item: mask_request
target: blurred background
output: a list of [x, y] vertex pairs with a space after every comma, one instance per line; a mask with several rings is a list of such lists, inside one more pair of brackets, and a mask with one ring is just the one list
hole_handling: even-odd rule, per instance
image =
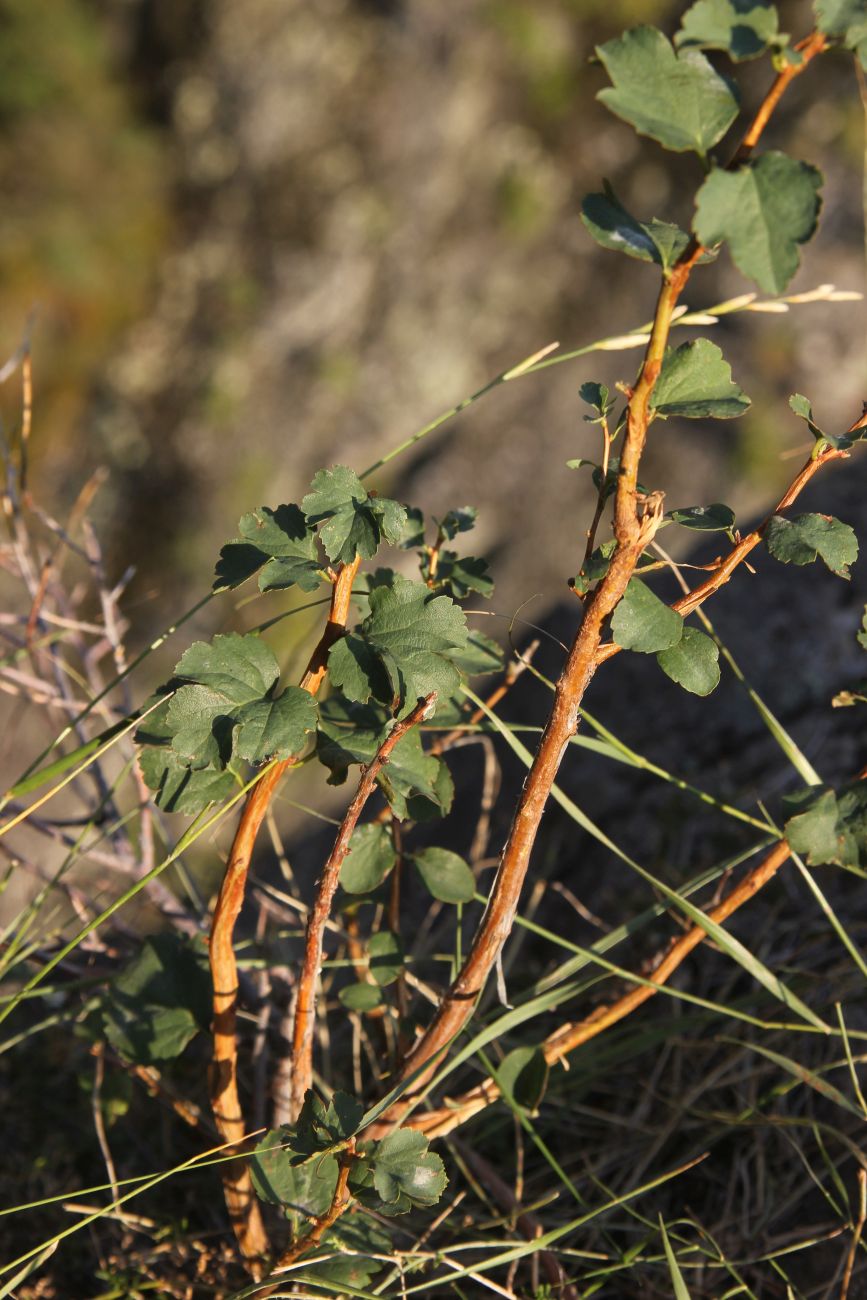
[[[0, 0], [1, 354], [10, 355], [27, 332], [33, 344], [35, 391], [32, 480], [42, 503], [61, 516], [95, 467], [109, 471], [93, 510], [115, 574], [138, 568], [126, 601], [137, 646], [208, 587], [216, 554], [244, 509], [300, 498], [317, 466], [337, 461], [363, 467], [495, 374], [556, 338], [565, 351], [638, 325], [651, 314], [657, 278], [647, 266], [597, 248], [579, 221], [581, 197], [608, 177], [635, 213], [689, 222], [699, 163], [642, 140], [594, 101], [605, 75], [591, 62], [595, 44], [642, 20], [674, 30], [686, 5], [668, 0], [302, 0]], [[576, 392], [584, 379], [631, 380], [638, 352], [600, 353], [504, 386], [381, 475], [379, 486], [436, 514], [469, 502], [481, 507], [479, 548], [494, 554], [495, 608], [507, 616], [534, 594], [533, 618], [563, 594], [578, 557], [589, 483], [563, 468], [565, 459], [597, 450]], [[780, 452], [803, 441], [803, 429], [785, 406], [794, 375], [828, 428], [848, 426], [863, 395], [864, 307], [849, 303], [802, 306], [780, 315], [737, 315], [707, 333], [722, 345], [754, 407], [734, 423], [657, 425], [644, 480], [667, 489], [669, 506], [724, 499], [746, 512], [763, 504], [792, 471]], [[823, 166], [826, 216], [792, 291], [830, 281], [847, 290], [864, 288], [862, 185], [864, 123], [851, 59], [833, 55], [788, 94], [767, 141]], [[724, 256], [690, 285], [689, 303], [699, 308], [749, 288]], [[747, 110], [768, 82], [765, 63], [738, 65]], [[810, 30], [810, 4], [782, 2], [781, 23], [797, 37]], [[19, 420], [17, 378], [1, 394], [7, 427]]]

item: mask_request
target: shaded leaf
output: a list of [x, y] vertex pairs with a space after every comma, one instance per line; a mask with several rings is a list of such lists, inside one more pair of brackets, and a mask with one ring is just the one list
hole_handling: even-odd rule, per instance
[[376, 984], [382, 988], [395, 981], [401, 973], [404, 963], [403, 947], [398, 936], [389, 930], [381, 930], [371, 936], [368, 945], [369, 971]]
[[180, 1054], [196, 1033], [208, 1027], [211, 1011], [211, 983], [207, 954], [202, 944], [193, 943], [172, 932], [155, 935], [145, 942], [136, 956], [112, 982], [103, 1011], [103, 1029], [110, 1043], [125, 1059], [143, 1064], [170, 1059]]
[[382, 882], [395, 864], [396, 856], [389, 831], [384, 825], [370, 823], [356, 828], [351, 837], [349, 851], [340, 869], [340, 884], [348, 893], [359, 894], [371, 892]]
[[322, 581], [314, 531], [308, 526], [301, 510], [295, 505], [283, 505], [274, 510], [263, 507], [242, 516], [238, 526], [239, 536], [222, 547], [216, 569], [214, 590], [235, 587], [261, 569], [259, 580], [259, 590], [284, 589], [296, 584], [306, 591], [315, 590]]
[[666, 675], [688, 692], [701, 696], [709, 695], [720, 682], [719, 648], [712, 638], [695, 628], [685, 626], [681, 640], [677, 644], [657, 654], [657, 661]]
[[470, 902], [475, 894], [475, 878], [470, 868], [458, 854], [446, 849], [432, 847], [423, 850], [413, 855], [413, 860], [426, 887], [431, 894], [440, 901], [454, 904]]
[[471, 631], [468, 636], [466, 646], [454, 652], [451, 657], [453, 664], [469, 677], [501, 671], [504, 661], [504, 653], [502, 647], [495, 641], [481, 632]]
[[[598, 416], [606, 415], [611, 406], [609, 389], [606, 385], [591, 381], [582, 384], [579, 390], [579, 397], [596, 411]], [[592, 417], [584, 417], [588, 420]]]
[[832, 572], [844, 578], [850, 578], [850, 567], [858, 558], [858, 542], [856, 534], [850, 526], [831, 516], [809, 513], [789, 519], [779, 515], [773, 516], [765, 531], [763, 539], [771, 555], [782, 563], [806, 565], [820, 558]]
[[213, 769], [194, 770], [168, 745], [142, 747], [139, 754], [139, 765], [146, 784], [154, 793], [154, 801], [163, 811], [192, 815], [229, 797], [239, 786], [233, 770], [217, 771]]
[[524, 1046], [510, 1051], [496, 1070], [496, 1080], [503, 1094], [513, 1105], [532, 1112], [538, 1109], [546, 1090], [550, 1071], [543, 1052], [538, 1047]]
[[[377, 782], [400, 821], [410, 815], [417, 820], [446, 813], [450, 809], [453, 793], [447, 767], [443, 759], [424, 752], [420, 731], [413, 728], [394, 746], [389, 761], [377, 776]], [[317, 743], [317, 758], [331, 770], [330, 784], [340, 784], [346, 779], [350, 765], [370, 763], [386, 736], [390, 715], [376, 706], [359, 704], [335, 694], [321, 706]]]
[[689, 529], [703, 531], [720, 531], [729, 532], [735, 527], [735, 515], [731, 508], [722, 503], [714, 503], [709, 505], [680, 508], [667, 512], [665, 519]]
[[684, 626], [682, 617], [663, 602], [641, 580], [633, 578], [629, 583], [626, 592], [614, 611], [611, 621], [611, 629], [615, 642], [622, 647], [645, 653], [654, 653], [668, 649], [679, 642], [683, 634]]
[[443, 539], [452, 540], [460, 533], [472, 530], [475, 526], [478, 513], [476, 507], [467, 506], [448, 511], [442, 520], [437, 521], [439, 532]]
[[348, 1010], [360, 1013], [368, 1012], [382, 1005], [383, 997], [377, 985], [364, 982], [359, 982], [347, 986], [340, 990], [338, 997], [343, 1006]]
[[425, 522], [423, 512], [415, 507], [406, 507], [406, 518], [402, 535], [399, 544], [402, 549], [416, 549], [423, 546], [425, 542]]
[[846, 35], [851, 27], [867, 19], [867, 3], [863, 0], [814, 0], [814, 9], [819, 30], [830, 36], [838, 37]]
[[732, 171], [715, 168], [698, 191], [694, 228], [703, 245], [713, 245], [727, 240], [735, 264], [767, 293], [778, 294], [784, 291], [799, 265], [798, 245], [809, 240], [816, 228], [821, 203], [819, 192], [822, 182], [821, 173], [812, 166], [795, 160], [780, 152], [772, 151]]
[[691, 418], [736, 418], [749, 408], [750, 400], [732, 380], [730, 367], [718, 346], [706, 339], [698, 339], [666, 350], [661, 371], [653, 390], [651, 403], [656, 415], [665, 418], [672, 416]]
[[831, 864], [858, 869], [867, 865], [867, 783], [860, 781], [843, 787], [837, 791], [811, 787], [784, 798], [784, 809], [789, 815], [785, 825], [786, 838], [794, 851], [802, 855], [810, 865]]
[[338, 1164], [334, 1156], [326, 1155], [319, 1159], [300, 1162], [292, 1149], [293, 1133], [289, 1127], [270, 1130], [255, 1147], [250, 1157], [249, 1166], [254, 1188], [260, 1199], [268, 1203], [284, 1206], [295, 1213], [310, 1217], [324, 1214], [331, 1204], [337, 1184]]
[[[487, 561], [480, 557], [461, 557], [455, 552], [443, 549], [439, 554], [435, 582], [437, 588], [442, 587], [456, 600], [464, 600], [473, 590], [487, 599], [492, 595], [495, 585], [489, 574], [489, 566]], [[427, 580], [430, 572], [429, 567], [426, 563], [422, 573]]]
[[598, 97], [610, 110], [631, 124], [639, 133], [654, 138], [666, 148], [677, 151], [693, 150], [703, 155], [722, 138], [738, 114], [738, 102], [731, 84], [716, 72], [705, 56], [689, 49], [678, 56], [665, 36], [653, 27], [637, 27], [596, 49], [614, 85], [599, 92]]
[[769, 45], [778, 43], [779, 38], [777, 9], [769, 0], [696, 0], [683, 17], [681, 28], [673, 40], [678, 48], [693, 47], [724, 50], [736, 61], [754, 58], [763, 52]]
[[[655, 220], [645, 223], [633, 217], [623, 206], [612, 189], [606, 184], [604, 193], [596, 193], [586, 196], [582, 204], [582, 220], [592, 237], [603, 247], [624, 253], [640, 260], [656, 263], [668, 272], [689, 243], [689, 236], [675, 225]], [[609, 390], [604, 389], [606, 403]], [[598, 408], [598, 402], [589, 402]]]

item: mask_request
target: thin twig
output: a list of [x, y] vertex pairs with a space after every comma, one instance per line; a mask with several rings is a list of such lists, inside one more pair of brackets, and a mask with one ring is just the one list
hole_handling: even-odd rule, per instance
[[867, 1217], [867, 1171], [862, 1167], [858, 1171], [859, 1211], [848, 1253], [840, 1293], [840, 1300], [847, 1300], [858, 1249]]
[[304, 957], [297, 994], [293, 1034], [292, 1119], [296, 1119], [312, 1081], [312, 1048], [316, 1001], [316, 987], [322, 956], [323, 934], [339, 879], [340, 870], [349, 849], [351, 836], [366, 803], [374, 791], [379, 773], [397, 744], [410, 729], [430, 716], [436, 699], [436, 692], [432, 692], [419, 701], [407, 717], [395, 723], [370, 763], [364, 770], [355, 795], [341, 823], [331, 853], [322, 870], [314, 903], [308, 919]]

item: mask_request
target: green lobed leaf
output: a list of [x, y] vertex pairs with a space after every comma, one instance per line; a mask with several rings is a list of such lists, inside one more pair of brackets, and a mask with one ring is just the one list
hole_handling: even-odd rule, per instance
[[681, 28], [673, 40], [678, 48], [692, 47], [724, 50], [735, 62], [759, 56], [768, 46], [779, 43], [778, 18], [776, 7], [767, 0], [696, 0], [683, 17]]
[[173, 749], [193, 768], [224, 769], [235, 755], [253, 762], [261, 762], [273, 757], [287, 758], [299, 752], [316, 723], [317, 711], [315, 699], [301, 688], [290, 686], [279, 697], [271, 694], [280, 674], [273, 652], [257, 635], [217, 635], [211, 643], [197, 642], [182, 656], [175, 669], [177, 677], [192, 679], [192, 684], [179, 687], [168, 705], [165, 720]]
[[139, 754], [139, 765], [145, 782], [154, 793], [154, 801], [163, 811], [193, 815], [229, 797], [237, 788], [237, 778], [232, 770], [216, 771], [212, 769], [194, 770], [168, 745], [142, 747]]
[[469, 677], [497, 672], [503, 668], [504, 654], [502, 647], [493, 639], [478, 631], [471, 631], [465, 647], [452, 653], [452, 661], [461, 671]]
[[508, 1053], [496, 1070], [496, 1079], [502, 1093], [513, 1105], [528, 1111], [536, 1111], [541, 1103], [547, 1087], [550, 1070], [544, 1054], [538, 1047], [522, 1046]]
[[226, 544], [221, 550], [213, 586], [215, 591], [235, 587], [260, 570], [259, 590], [284, 589], [296, 584], [306, 591], [315, 590], [322, 580], [321, 566], [317, 554], [315, 533], [307, 524], [302, 512], [297, 505], [282, 505], [273, 510], [265, 506], [243, 515], [238, 525], [239, 537]]
[[867, 651], [867, 606], [865, 606], [865, 610], [862, 619], [861, 630], [856, 634], [856, 638], [859, 644]]
[[399, 937], [390, 930], [380, 930], [371, 936], [368, 945], [369, 971], [376, 984], [381, 987], [391, 984], [399, 977], [404, 965], [404, 951]]
[[750, 400], [732, 380], [730, 367], [718, 346], [706, 339], [701, 338], [666, 350], [660, 374], [653, 389], [651, 405], [656, 415], [664, 418], [675, 416], [690, 418], [734, 418], [743, 414], [750, 406]]
[[683, 635], [684, 625], [681, 615], [673, 610], [655, 595], [641, 580], [633, 578], [629, 583], [626, 592], [615, 609], [610, 622], [614, 641], [622, 647], [644, 653], [656, 653], [677, 645]]
[[446, 849], [432, 847], [423, 850], [413, 855], [413, 860], [428, 891], [438, 900], [453, 904], [471, 902], [475, 894], [475, 878], [470, 868], [458, 854]]
[[126, 1060], [147, 1064], [176, 1057], [199, 1031], [208, 1028], [211, 1012], [211, 981], [206, 950], [203, 944], [190, 941], [175, 933], [167, 931], [147, 939], [138, 953], [112, 982], [103, 1010], [103, 1029], [110, 1043]]
[[351, 837], [349, 851], [340, 868], [340, 883], [346, 892], [356, 894], [369, 893], [378, 887], [395, 865], [396, 855], [390, 833], [385, 826], [373, 822], [356, 828]]
[[442, 520], [436, 521], [440, 535], [447, 540], [453, 540], [458, 534], [472, 530], [475, 526], [478, 514], [476, 507], [466, 506], [448, 511]]
[[722, 503], [714, 503], [706, 506], [697, 506], [674, 509], [666, 513], [665, 519], [688, 529], [702, 531], [719, 531], [730, 532], [735, 526], [735, 515], [731, 508]]
[[792, 849], [803, 856], [810, 865], [830, 864], [859, 869], [867, 865], [867, 783], [858, 781], [836, 791], [813, 786], [784, 798], [784, 807], [789, 816], [785, 824], [786, 837]]
[[428, 1207], [437, 1203], [448, 1182], [441, 1158], [428, 1150], [428, 1138], [415, 1130], [399, 1129], [377, 1144], [371, 1157], [374, 1187], [382, 1203], [382, 1212], [391, 1215], [404, 1213], [414, 1206]]
[[[489, 574], [489, 566], [487, 561], [480, 557], [460, 557], [457, 553], [450, 550], [440, 550], [438, 560], [438, 565], [434, 581], [436, 589], [443, 588], [456, 600], [463, 600], [473, 591], [488, 599], [492, 594], [495, 585]], [[427, 580], [430, 571], [427, 562], [423, 569], [423, 575]]]
[[690, 49], [677, 56], [668, 39], [655, 28], [645, 26], [634, 29], [596, 49], [614, 85], [599, 92], [598, 98], [614, 113], [628, 122], [641, 134], [649, 136], [673, 151], [693, 150], [703, 155], [722, 138], [738, 114], [738, 102], [732, 84], [717, 73], [702, 53]]
[[[424, 820], [449, 812], [454, 793], [447, 765], [443, 759], [425, 752], [419, 730], [413, 728], [394, 746], [388, 764], [378, 773], [377, 782], [398, 819]], [[387, 733], [389, 714], [376, 706], [359, 704], [334, 694], [321, 706], [317, 742], [317, 758], [332, 771], [328, 783], [343, 784], [353, 763], [364, 764], [371, 762]]]
[[821, 172], [778, 151], [771, 151], [732, 171], [716, 168], [707, 177], [698, 193], [694, 229], [702, 244], [711, 245], [727, 240], [735, 265], [767, 293], [778, 294], [784, 291], [799, 266], [798, 245], [808, 241], [816, 229], [821, 202], [819, 192], [822, 182]]
[[[689, 243], [689, 236], [675, 225], [655, 220], [645, 223], [633, 217], [622, 205], [611, 187], [606, 183], [604, 193], [594, 193], [585, 197], [582, 204], [582, 221], [593, 238], [603, 247], [626, 254], [637, 259], [658, 264], [668, 273]], [[589, 403], [600, 409], [598, 401]], [[605, 388], [605, 402], [609, 391]]]
[[824, 432], [814, 420], [812, 406], [808, 399], [801, 394], [791, 394], [789, 401], [790, 407], [795, 414], [805, 421], [814, 437], [836, 448], [844, 450], [852, 446], [854, 442], [860, 440], [860, 435], [858, 431], [854, 434], [847, 432], [841, 435], [831, 435]]
[[306, 1157], [328, 1150], [354, 1134], [358, 1128], [364, 1112], [364, 1106], [354, 1098], [342, 1092], [335, 1092], [327, 1105], [312, 1089], [308, 1089], [291, 1140], [292, 1149], [296, 1154]]
[[372, 558], [383, 540], [398, 546], [404, 537], [407, 519], [405, 507], [389, 499], [370, 496], [355, 472], [346, 466], [339, 465], [317, 472], [301, 504], [308, 525], [319, 526], [319, 536], [331, 562], [349, 563], [357, 557]]
[[779, 515], [773, 516], [765, 530], [763, 539], [770, 554], [780, 562], [806, 565], [820, 558], [833, 573], [847, 579], [851, 576], [849, 568], [858, 558], [858, 538], [850, 526], [831, 516], [809, 513], [789, 519]]
[[292, 1149], [293, 1132], [286, 1126], [267, 1132], [250, 1155], [249, 1166], [254, 1188], [258, 1197], [267, 1203], [280, 1205], [298, 1214], [310, 1217], [323, 1215], [331, 1205], [338, 1178], [338, 1164], [334, 1156], [326, 1155], [319, 1159], [300, 1162]]
[[416, 549], [425, 545], [425, 523], [424, 516], [421, 510], [415, 507], [406, 507], [406, 519], [399, 545], [402, 549]]
[[695, 628], [685, 626], [681, 640], [677, 644], [657, 654], [657, 662], [666, 675], [688, 692], [701, 696], [708, 696], [720, 682], [719, 648], [712, 638]]
[[363, 703], [372, 697], [382, 699], [381, 671], [386, 672], [401, 715], [410, 712], [420, 698], [435, 690], [443, 701], [456, 689], [461, 675], [452, 660], [453, 653], [465, 650], [468, 637], [464, 612], [446, 595], [433, 596], [425, 584], [394, 576], [389, 585], [375, 588], [370, 594], [368, 616], [361, 625], [360, 634], [345, 637], [332, 648], [329, 658], [329, 671], [333, 682], [350, 698]]

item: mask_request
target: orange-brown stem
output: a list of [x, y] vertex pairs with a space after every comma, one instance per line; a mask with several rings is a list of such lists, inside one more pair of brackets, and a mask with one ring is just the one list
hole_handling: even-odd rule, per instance
[[292, 1047], [293, 1061], [290, 1110], [293, 1123], [300, 1112], [304, 1097], [312, 1082], [312, 1053], [316, 1003], [316, 985], [321, 964], [324, 932], [339, 879], [340, 870], [349, 849], [351, 837], [363, 809], [375, 789], [377, 777], [397, 744], [410, 729], [428, 717], [437, 698], [434, 691], [420, 700], [406, 718], [395, 723], [373, 759], [365, 768], [353, 799], [341, 823], [331, 852], [322, 870], [313, 907], [308, 918], [304, 958], [298, 986], [294, 1018]]
[[[370, 1137], [380, 1135], [400, 1121], [432, 1073], [435, 1061], [467, 1023], [511, 929], [541, 819], [563, 755], [577, 729], [580, 704], [598, 666], [603, 627], [624, 594], [645, 546], [651, 541], [661, 519], [661, 497], [645, 500], [638, 491], [639, 468], [652, 416], [652, 394], [662, 366], [675, 308], [691, 273], [704, 250], [694, 238], [661, 285], [649, 339], [639, 376], [629, 401], [614, 506], [615, 549], [609, 569], [586, 602], [584, 616], [555, 689], [554, 702], [516, 809], [488, 903], [464, 964], [405, 1063], [400, 1079], [405, 1082], [415, 1074], [412, 1086], [374, 1125]], [[738, 153], [746, 156], [756, 144], [782, 94], [795, 73], [779, 74], [748, 130]], [[801, 43], [801, 71], [824, 47], [824, 39], [812, 37]]]
[[[707, 938], [707, 931], [697, 923], [674, 940], [647, 978], [652, 982], [639, 984], [612, 1004], [597, 1009], [581, 1021], [564, 1025], [547, 1037], [541, 1047], [547, 1060], [551, 1065], [562, 1060], [572, 1051], [629, 1015], [659, 992], [690, 953]], [[488, 1080], [439, 1109], [409, 1117], [407, 1125], [422, 1131], [431, 1138], [444, 1136], [492, 1103], [501, 1094], [493, 1078]], [[773, 877], [789, 858], [790, 850], [786, 841], [781, 841], [766, 856], [708, 915], [712, 921], [721, 924], [759, 892]]]
[[[212, 920], [209, 957], [213, 983], [213, 1054], [210, 1075], [211, 1104], [218, 1129], [225, 1142], [244, 1142], [245, 1126], [238, 1089], [236, 1028], [238, 993], [238, 978], [233, 946], [234, 928], [243, 903], [247, 877], [256, 837], [279, 782], [294, 761], [293, 757], [270, 765], [249, 794], [235, 835]], [[227, 1163], [223, 1177], [227, 1208], [242, 1254], [256, 1275], [257, 1261], [268, 1252], [268, 1241], [246, 1163], [241, 1160]], [[324, 678], [330, 648], [343, 633], [349, 613], [352, 586], [360, 560], [344, 566], [335, 578], [327, 624], [299, 685], [315, 696]]]

